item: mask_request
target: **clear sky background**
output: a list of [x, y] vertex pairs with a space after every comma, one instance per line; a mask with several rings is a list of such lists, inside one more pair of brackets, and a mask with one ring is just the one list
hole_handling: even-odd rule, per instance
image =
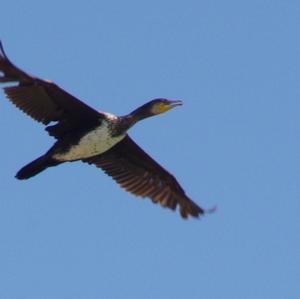
[[1, 136], [0, 159], [0, 299], [42, 299], [145, 298], [234, 299], [299, 298], [300, 290], [300, 117], [300, 2], [291, 0], [211, 1], [39, 1], [1, 1], [0, 34], [7, 53], [16, 64], [32, 74], [52, 80], [96, 109], [121, 115], [129, 112], [152, 98], [161, 97], [184, 100], [184, 106], [138, 124], [129, 132], [133, 139], [165, 167], [176, 176], [190, 197], [205, 208], [218, 207], [217, 212], [196, 220], [183, 221], [178, 214], [126, 193], [98, 168], [80, 163], [69, 163], [50, 169], [27, 181], [18, 181], [13, 177], [20, 168], [46, 151], [55, 141], [43, 131], [43, 126], [35, 122], [11, 105], [0, 92], [0, 132]]

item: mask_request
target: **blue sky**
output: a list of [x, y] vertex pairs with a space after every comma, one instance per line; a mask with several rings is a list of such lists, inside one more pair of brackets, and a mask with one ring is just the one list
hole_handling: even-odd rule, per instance
[[54, 141], [43, 131], [43, 127], [13, 107], [1, 92], [0, 110], [1, 158], [0, 181], [0, 299], [121, 298], [213, 298], [256, 298], [298, 298], [300, 291], [300, 220], [300, 189], [299, 184], [300, 162], [300, 84], [299, 1], [232, 1], [93, 1], [72, 3], [55, 0], [48, 2], [28, 1], [6, 1], [1, 4], [1, 37], [8, 55], [16, 64], [32, 74], [52, 80], [93, 107], [121, 115], [156, 97], [183, 99], [185, 105], [163, 115], [143, 121], [131, 129], [130, 136], [153, 157], [175, 175], [191, 198], [205, 208], [217, 205], [218, 211], [199, 220], [182, 221], [179, 215], [126, 193], [97, 168], [80, 163], [69, 163], [46, 171], [28, 181], [18, 181], [14, 177], [17, 170], [46, 151]]

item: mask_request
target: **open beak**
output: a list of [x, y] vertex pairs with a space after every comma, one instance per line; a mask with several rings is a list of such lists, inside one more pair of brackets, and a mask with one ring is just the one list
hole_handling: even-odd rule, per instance
[[167, 108], [171, 109], [176, 107], [179, 106], [183, 105], [183, 102], [180, 100], [170, 100], [168, 104], [169, 107]]

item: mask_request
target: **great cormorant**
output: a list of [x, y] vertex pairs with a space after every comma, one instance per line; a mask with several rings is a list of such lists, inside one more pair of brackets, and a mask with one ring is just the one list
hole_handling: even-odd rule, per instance
[[56, 123], [46, 127], [46, 131], [57, 140], [51, 148], [43, 155], [22, 168], [15, 176], [20, 180], [32, 177], [49, 167], [57, 165], [67, 161], [76, 161], [80, 160], [87, 163], [96, 165], [115, 180], [125, 190], [141, 197], [149, 197], [155, 203], [159, 202], [161, 206], [175, 210], [178, 204], [182, 218], [190, 216], [197, 217], [204, 213], [203, 209], [190, 199], [174, 177], [147, 154], [128, 136], [127, 130], [140, 120], [162, 113], [182, 104], [182, 101], [173, 101], [165, 99], [155, 99], [147, 103], [125, 116], [116, 116], [109, 113], [98, 112], [62, 89], [54, 83], [29, 75], [17, 67], [8, 59], [0, 41], [0, 83], [17, 83], [16, 85], [3, 87], [4, 91], [8, 99], [17, 107], [37, 121], [47, 125], [52, 122]]

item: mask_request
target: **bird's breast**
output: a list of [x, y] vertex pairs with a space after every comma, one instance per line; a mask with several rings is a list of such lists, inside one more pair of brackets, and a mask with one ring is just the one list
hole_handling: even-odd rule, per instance
[[81, 137], [77, 143], [72, 145], [65, 150], [61, 151], [57, 151], [53, 156], [56, 160], [61, 161], [68, 161], [82, 159], [90, 157], [104, 153], [124, 138], [126, 134], [113, 137], [111, 131], [111, 124], [104, 120], [101, 125], [88, 132]]

